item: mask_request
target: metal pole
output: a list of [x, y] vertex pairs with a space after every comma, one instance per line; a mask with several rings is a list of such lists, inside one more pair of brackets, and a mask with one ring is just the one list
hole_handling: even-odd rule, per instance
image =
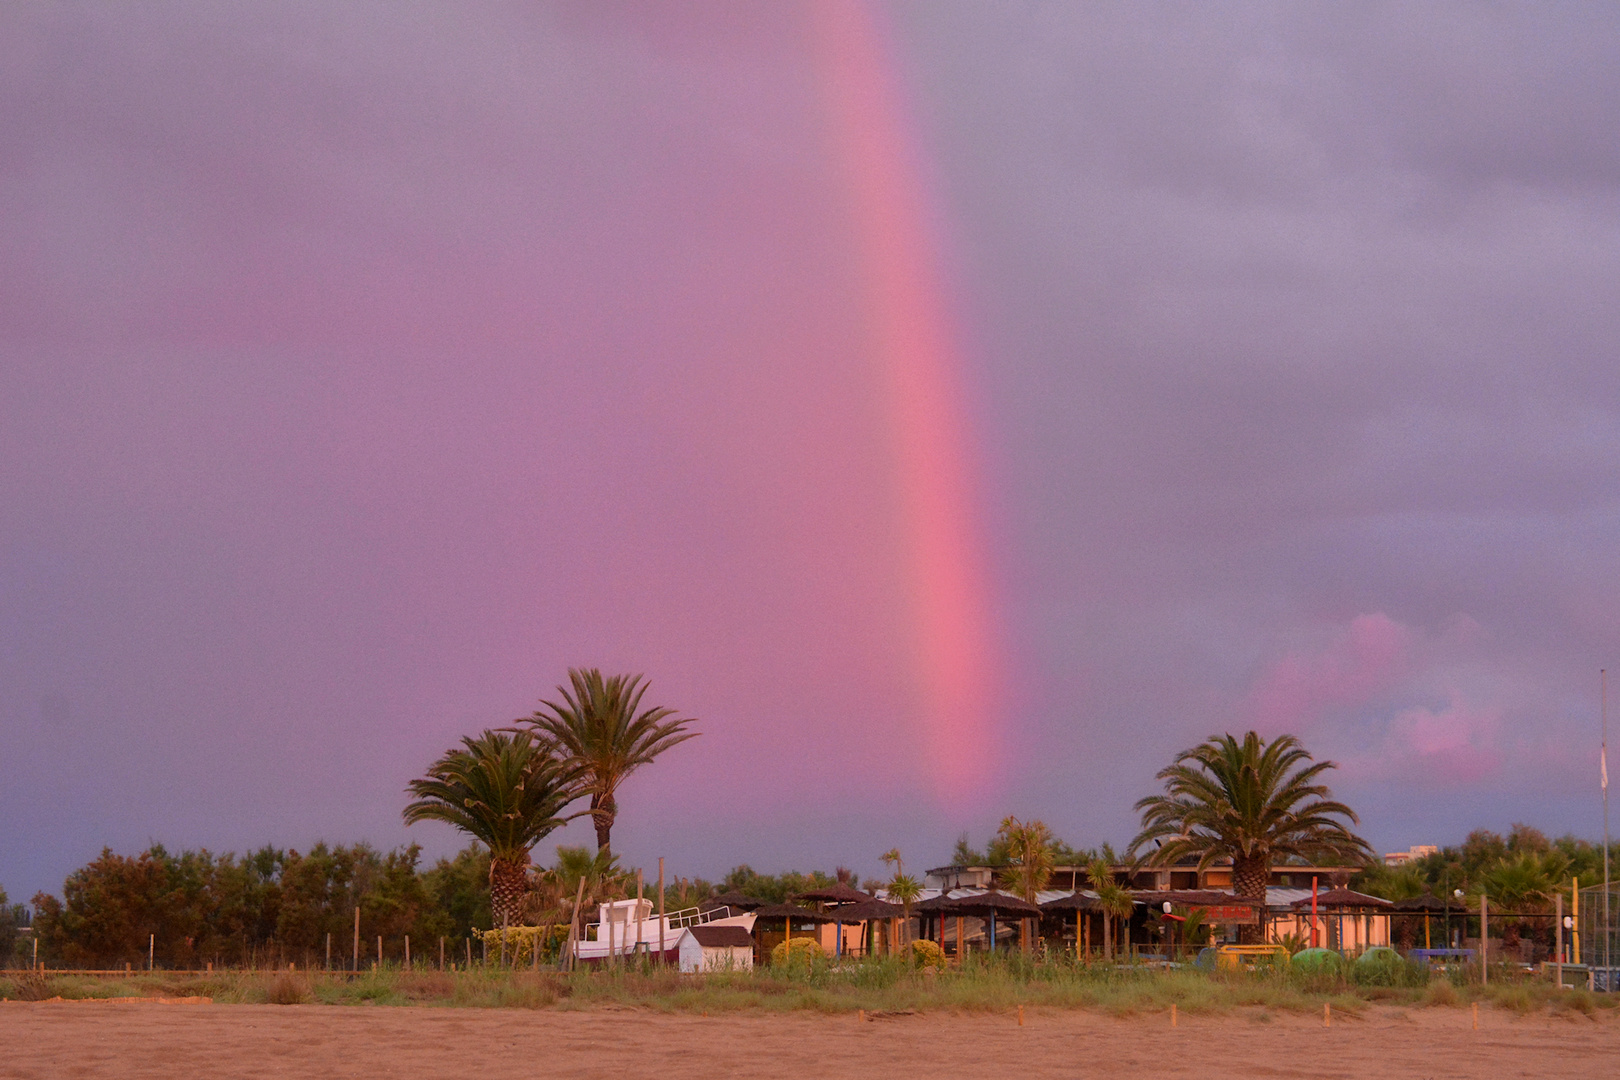
[[659, 865], [658, 887], [659, 943], [659, 960], [660, 966], [666, 962], [666, 917], [665, 894], [664, 859], [660, 857], [658, 861]]
[[1572, 963], [1579, 966], [1582, 961], [1581, 944], [1580, 940], [1579, 887], [1578, 876], [1572, 878], [1572, 901], [1571, 916], [1573, 924], [1571, 945]]
[[1563, 984], [1563, 906], [1561, 891], [1556, 894], [1555, 901], [1555, 969], [1557, 985], [1561, 990]]
[[1606, 669], [1600, 669], [1601, 687], [1601, 734], [1600, 765], [1603, 805], [1603, 825], [1604, 833], [1603, 856], [1604, 885], [1603, 894], [1603, 959], [1606, 975], [1611, 980], [1607, 987], [1613, 991], [1612, 973], [1611, 940], [1613, 933], [1610, 918], [1610, 864], [1609, 855], [1610, 841], [1608, 779], [1606, 761]]

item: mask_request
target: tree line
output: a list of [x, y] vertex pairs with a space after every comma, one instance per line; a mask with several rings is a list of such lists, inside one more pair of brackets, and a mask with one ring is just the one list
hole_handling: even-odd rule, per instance
[[[667, 708], [640, 709], [641, 678], [570, 670], [571, 686], [521, 726], [486, 731], [441, 757], [409, 790], [418, 798], [405, 808], [406, 821], [445, 820], [479, 842], [424, 870], [416, 844], [383, 853], [366, 846], [315, 846], [306, 854], [267, 847], [241, 856], [152, 848], [132, 858], [108, 852], [67, 878], [62, 898], [35, 896], [32, 933], [48, 963], [95, 966], [147, 959], [172, 967], [251, 963], [270, 952], [280, 961], [324, 962], [329, 939], [337, 959], [352, 942], [356, 911], [367, 957], [380, 937], [385, 960], [401, 950], [407, 934], [423, 948], [501, 926], [563, 924], [604, 901], [643, 893], [651, 883], [644, 874], [621, 867], [609, 844], [618, 785], [629, 773], [694, 734]], [[1268, 740], [1253, 733], [1215, 736], [1181, 754], [1158, 774], [1165, 791], [1137, 802], [1143, 826], [1121, 859], [1111, 848], [1081, 852], [1059, 841], [1044, 823], [1007, 817], [984, 852], [960, 839], [954, 854], [957, 863], [997, 866], [999, 884], [1033, 902], [1057, 863], [1082, 865], [1109, 916], [1128, 916], [1131, 900], [1112, 877], [1112, 863], [1158, 866], [1231, 860], [1236, 896], [1263, 902], [1271, 866], [1327, 856], [1362, 866], [1351, 885], [1387, 899], [1489, 895], [1497, 910], [1530, 917], [1551, 907], [1553, 897], [1577, 878], [1584, 887], [1600, 880], [1601, 850], [1587, 842], [1515, 825], [1507, 837], [1476, 830], [1461, 844], [1395, 869], [1382, 866], [1351, 828], [1358, 818], [1320, 782], [1335, 763], [1314, 760], [1292, 735]], [[773, 903], [854, 876], [847, 870], [762, 876], [743, 864], [717, 883], [676, 877], [665, 884], [669, 910], [692, 906], [723, 888]], [[590, 815], [597, 830], [597, 851], [561, 846], [551, 867], [533, 867], [530, 853], [540, 839], [571, 818]], [[891, 850], [892, 879], [862, 883], [909, 910], [922, 888]], [[0, 933], [13, 938], [21, 916], [0, 891]], [[1530, 930], [1530, 921], [1509, 917], [1503, 931], [1509, 945]], [[570, 804], [588, 798], [588, 809], [569, 814]]]

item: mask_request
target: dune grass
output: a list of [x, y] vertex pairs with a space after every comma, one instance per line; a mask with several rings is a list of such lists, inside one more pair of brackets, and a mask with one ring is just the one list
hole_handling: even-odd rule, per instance
[[671, 1013], [808, 1010], [835, 1014], [863, 1009], [870, 1013], [1009, 1011], [1019, 1006], [1090, 1010], [1120, 1016], [1166, 1011], [1173, 1002], [1187, 1015], [1256, 1008], [1261, 1013], [1319, 1011], [1324, 1002], [1351, 1019], [1372, 1003], [1412, 1007], [1460, 1007], [1479, 1001], [1523, 1014], [1540, 1011], [1589, 1016], [1620, 1007], [1620, 996], [1559, 989], [1529, 974], [1504, 972], [1486, 988], [1462, 976], [1430, 976], [1418, 969], [1379, 985], [1363, 985], [1354, 974], [1304, 975], [1288, 970], [1214, 973], [1120, 965], [1033, 962], [1016, 956], [989, 960], [974, 958], [960, 969], [921, 971], [897, 959], [874, 959], [836, 964], [828, 962], [688, 977], [666, 968], [636, 967], [568, 973], [488, 970], [445, 972], [385, 968], [348, 978], [315, 972], [149, 973], [115, 979], [0, 972], [0, 998], [32, 1000], [204, 996], [223, 1003], [243, 1003], [583, 1009], [617, 1005]]

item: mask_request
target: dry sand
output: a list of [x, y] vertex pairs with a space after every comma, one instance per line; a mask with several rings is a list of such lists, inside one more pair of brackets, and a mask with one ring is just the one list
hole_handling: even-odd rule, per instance
[[1030, 1009], [1021, 1028], [1013, 1014], [879, 1016], [745, 1013], [704, 1018], [614, 1008], [586, 1011], [64, 1002], [0, 1006], [0, 1077], [458, 1077], [675, 1078], [818, 1076], [894, 1079], [897, 1075], [943, 1077], [1195, 1077], [1205, 1080], [1244, 1077], [1522, 1077], [1610, 1075], [1620, 1063], [1620, 1024], [1613, 1015], [1523, 1018], [1485, 1007], [1475, 1032], [1468, 1009], [1366, 1009], [1359, 1018], [1338, 1015], [1326, 1030], [1318, 1017], [1243, 1009], [1223, 1016], [1182, 1016], [1173, 1030], [1166, 1014], [1117, 1019], [1095, 1013]]

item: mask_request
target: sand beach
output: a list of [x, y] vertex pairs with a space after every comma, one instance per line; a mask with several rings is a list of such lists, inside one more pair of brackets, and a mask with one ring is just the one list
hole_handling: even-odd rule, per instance
[[818, 1076], [892, 1080], [895, 1075], [985, 1077], [1182, 1077], [1209, 1080], [1257, 1076], [1343, 1078], [1380, 1077], [1471, 1078], [1598, 1074], [1620, 1060], [1620, 1024], [1613, 1015], [1521, 1014], [1490, 1007], [1481, 1010], [1478, 1031], [1467, 1008], [1366, 1008], [1357, 1016], [1337, 1013], [1327, 1029], [1319, 1016], [1257, 1009], [1180, 1017], [1176, 1028], [1160, 1013], [1120, 1018], [1081, 1010], [1027, 1009], [1023, 1027], [1011, 1013], [877, 1015], [745, 1012], [706, 1017], [624, 1008], [563, 1010], [42, 1002], [0, 1006], [1, 1078], [337, 1077], [616, 1078], [640, 1074], [670, 1078]]

